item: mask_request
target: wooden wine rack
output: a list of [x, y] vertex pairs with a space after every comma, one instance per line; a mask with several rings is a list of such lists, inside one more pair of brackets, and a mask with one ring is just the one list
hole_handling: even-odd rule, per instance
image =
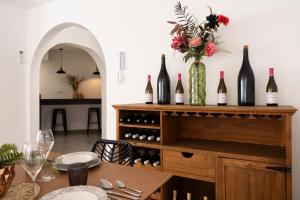
[[[201, 106], [179, 105], [165, 105], [128, 104], [124, 105], [115, 105], [117, 120], [117, 139], [124, 139], [121, 132], [125, 128], [147, 128], [159, 130], [161, 139], [160, 143], [148, 142], [141, 142], [134, 140], [128, 140], [133, 146], [138, 147], [152, 148], [160, 151], [161, 159], [161, 170], [171, 172], [175, 175], [174, 179], [161, 188], [162, 199], [169, 199], [173, 188], [177, 188], [197, 192], [201, 191], [202, 194], [194, 194], [195, 199], [201, 199], [204, 194], [208, 195], [209, 199], [225, 200], [238, 200], [243, 199], [247, 192], [251, 191], [251, 196], [247, 199], [274, 200], [291, 200], [291, 127], [292, 116], [297, 110], [291, 106], [268, 107], [264, 106], [245, 107], [233, 106]], [[160, 125], [146, 125], [119, 123], [119, 117], [134, 112], [143, 113], [153, 113], [160, 116]], [[180, 199], [185, 199], [184, 195], [180, 195]], [[180, 185], [183, 181], [187, 187]]]

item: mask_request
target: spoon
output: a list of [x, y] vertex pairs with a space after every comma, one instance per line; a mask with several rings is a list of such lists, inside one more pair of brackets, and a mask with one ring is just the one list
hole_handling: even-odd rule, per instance
[[[139, 194], [133, 193], [119, 188], [113, 187], [113, 185], [109, 180], [101, 178], [100, 181], [100, 187], [105, 188], [103, 189], [109, 190], [116, 189], [127, 194], [130, 194], [128, 195], [123, 194], [119, 193], [116, 193], [112, 191], [107, 191], [108, 194], [111, 194], [119, 196], [124, 197], [135, 200], [138, 200], [141, 195]], [[132, 196], [129, 196], [130, 195]]]
[[132, 190], [136, 192], [141, 194], [143, 192], [141, 191], [131, 187], [126, 186], [128, 187], [126, 187], [125, 183], [120, 180], [116, 180], [116, 186], [119, 188], [127, 188]]

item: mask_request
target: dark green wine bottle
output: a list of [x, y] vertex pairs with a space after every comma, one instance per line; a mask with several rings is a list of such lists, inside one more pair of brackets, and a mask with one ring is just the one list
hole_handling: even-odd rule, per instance
[[158, 104], [170, 104], [170, 79], [166, 68], [165, 59], [165, 54], [162, 54], [161, 61], [161, 67], [157, 82], [157, 92], [158, 92], [157, 96], [157, 100]]
[[238, 105], [243, 106], [254, 106], [255, 104], [255, 79], [254, 74], [249, 61], [248, 54], [248, 45], [244, 45], [243, 56], [243, 61], [242, 66], [239, 72], [238, 79]]

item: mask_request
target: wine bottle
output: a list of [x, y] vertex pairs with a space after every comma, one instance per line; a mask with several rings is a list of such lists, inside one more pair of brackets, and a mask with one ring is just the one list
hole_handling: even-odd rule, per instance
[[125, 120], [129, 123], [132, 123], [136, 122], [136, 114], [129, 114], [126, 119], [128, 120]]
[[166, 68], [165, 59], [165, 54], [162, 54], [161, 61], [161, 67], [159, 75], [157, 81], [157, 100], [158, 104], [170, 104], [170, 79]]
[[173, 190], [173, 198], [171, 199], [176, 200], [177, 200], [177, 190]]
[[217, 92], [217, 104], [220, 105], [227, 105], [227, 90], [224, 79], [224, 71], [220, 71], [220, 79]]
[[178, 80], [177, 85], [175, 91], [175, 102], [177, 105], [181, 105], [184, 104], [184, 90], [182, 84], [181, 77], [181, 73], [179, 73], [178, 76]]
[[135, 122], [137, 123], [141, 123], [145, 120], [143, 120], [146, 115], [147, 114], [136, 114], [135, 117]]
[[160, 164], [160, 155], [161, 154], [157, 153], [156, 154], [155, 153], [151, 159], [151, 163], [153, 167], [158, 167]]
[[145, 134], [143, 134], [139, 136], [139, 140], [145, 140], [147, 137], [147, 135]]
[[160, 142], [160, 136], [158, 136], [157, 138], [156, 136], [156, 141], [159, 142]]
[[254, 106], [255, 104], [255, 79], [254, 74], [249, 61], [248, 54], [248, 46], [246, 45], [244, 46], [243, 55], [243, 61], [238, 77], [238, 105], [243, 106]]
[[147, 138], [148, 141], [151, 141], [155, 139], [155, 132], [153, 131], [149, 131], [149, 134]]
[[153, 89], [151, 83], [151, 75], [148, 75], [148, 79], [146, 88], [145, 93], [145, 103], [148, 104], [153, 104]]
[[149, 115], [145, 114], [144, 116], [143, 114], [143, 119], [142, 119], [144, 124], [146, 124], [150, 123], [150, 119]]
[[274, 68], [269, 68], [269, 80], [266, 89], [266, 105], [269, 106], [278, 106], [278, 90], [274, 77]]
[[142, 162], [142, 158], [146, 152], [144, 149], [140, 149], [137, 151], [133, 153], [135, 153], [134, 158], [134, 163], [136, 164], [140, 162]]
[[156, 153], [155, 151], [148, 151], [142, 159], [143, 160], [143, 164], [146, 165], [152, 163], [153, 158]]
[[160, 118], [160, 116], [154, 115], [153, 115], [148, 118], [151, 120], [149, 120], [151, 124], [159, 124]]
[[124, 136], [125, 138], [129, 138], [132, 137], [132, 133], [130, 131], [128, 134], [127, 132]]
[[124, 123], [126, 121], [125, 117], [120, 117], [119, 120], [120, 123]]
[[132, 135], [132, 139], [138, 139], [140, 135], [137, 133], [136, 133]]
[[191, 200], [191, 193], [187, 193], [187, 200]]

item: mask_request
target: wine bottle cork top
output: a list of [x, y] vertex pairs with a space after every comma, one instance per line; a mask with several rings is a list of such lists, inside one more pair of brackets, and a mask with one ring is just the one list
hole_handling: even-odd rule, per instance
[[271, 67], [269, 69], [269, 74], [270, 76], [274, 76], [274, 69], [275, 68]]
[[209, 197], [205, 196], [204, 195], [203, 200], [208, 200], [208, 198]]
[[173, 196], [176, 196], [177, 194], [177, 190], [173, 190]]
[[148, 75], [147, 77], [149, 82], [151, 79], [151, 75]]
[[220, 78], [224, 78], [224, 71], [220, 71]]
[[165, 58], [165, 54], [160, 55], [163, 57], [161, 58]]
[[191, 197], [191, 193], [187, 193], [187, 198], [190, 199]]
[[248, 45], [244, 45], [244, 48], [248, 48]]

